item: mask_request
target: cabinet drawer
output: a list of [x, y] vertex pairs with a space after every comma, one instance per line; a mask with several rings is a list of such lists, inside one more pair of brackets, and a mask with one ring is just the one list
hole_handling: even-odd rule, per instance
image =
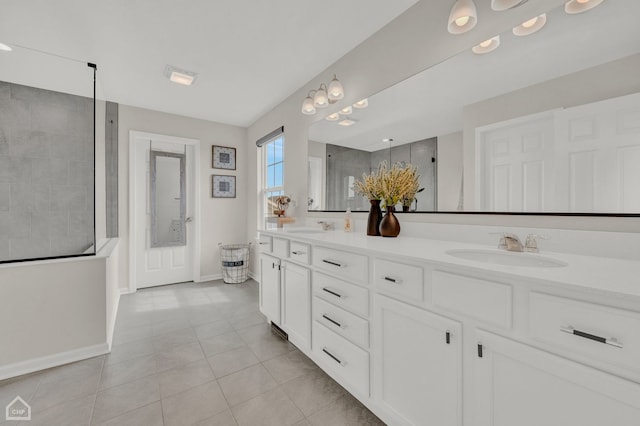
[[291, 241], [290, 246], [290, 251], [289, 251], [291, 259], [305, 264], [310, 264], [310, 258], [311, 260], [310, 252], [311, 250], [310, 245], [294, 241]]
[[368, 283], [368, 258], [367, 256], [321, 247], [314, 247], [312, 256], [313, 260], [313, 265], [320, 269], [328, 271], [332, 273], [337, 274], [341, 277], [364, 283]]
[[369, 348], [369, 322], [338, 307], [324, 301], [318, 297], [314, 297], [313, 304], [313, 319], [340, 335], [359, 346], [365, 348]]
[[378, 259], [374, 260], [374, 269], [376, 290], [381, 293], [402, 298], [403, 299], [414, 302], [421, 302], [424, 300], [423, 269], [422, 267]]
[[286, 239], [276, 238], [274, 236], [272, 245], [273, 249], [273, 254], [281, 258], [289, 258], [289, 240]]
[[532, 292], [529, 299], [530, 317], [530, 331], [532, 336], [539, 340], [592, 359], [632, 370], [636, 373], [640, 373], [640, 313], [554, 296]]
[[342, 379], [364, 396], [369, 396], [369, 354], [328, 329], [314, 320], [312, 333], [313, 339], [313, 352], [321, 363], [325, 370]]
[[273, 240], [271, 236], [260, 234], [258, 241], [260, 252], [267, 253], [271, 253], [272, 251], [272, 242]]
[[432, 277], [432, 300], [435, 305], [485, 322], [505, 328], [510, 328], [512, 323], [512, 289], [510, 285], [439, 271], [434, 271]]
[[369, 313], [369, 293], [367, 289], [363, 288], [323, 274], [315, 272], [313, 278], [313, 287], [315, 295], [343, 308], [364, 317], [368, 317]]

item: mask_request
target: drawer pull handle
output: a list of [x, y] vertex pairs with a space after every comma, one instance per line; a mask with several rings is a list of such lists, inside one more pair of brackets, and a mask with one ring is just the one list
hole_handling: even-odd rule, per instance
[[328, 293], [339, 298], [341, 298], [344, 296], [340, 294], [325, 287], [322, 288], [323, 291]]
[[338, 327], [341, 328], [343, 328], [343, 326], [338, 322], [328, 316], [329, 315], [323, 314], [322, 317], [328, 321], [332, 323]]
[[259, 245], [267, 245], [270, 243], [266, 242], [259, 242]]
[[345, 365], [341, 360], [332, 354], [325, 348], [324, 348], [321, 350], [325, 353], [340, 365], [343, 366]]
[[322, 262], [335, 266], [339, 267], [343, 267], [343, 265], [337, 262], [331, 260], [323, 259]]
[[303, 255], [307, 253], [303, 251], [302, 251], [292, 251], [292, 254], [297, 255]]
[[614, 338], [609, 339], [588, 333], [577, 330], [570, 326], [568, 327], [561, 327], [560, 330], [567, 333], [584, 338], [596, 341], [605, 344], [619, 348], [623, 348], [623, 345]]
[[400, 284], [401, 282], [401, 280], [400, 279], [386, 276], [383, 276], [384, 280], [394, 283]]
[[477, 354], [479, 358], [483, 358], [483, 345], [479, 343], [478, 345], [477, 343]]
[[446, 344], [450, 344], [451, 342], [451, 335], [449, 331], [446, 331], [445, 336], [445, 338]]

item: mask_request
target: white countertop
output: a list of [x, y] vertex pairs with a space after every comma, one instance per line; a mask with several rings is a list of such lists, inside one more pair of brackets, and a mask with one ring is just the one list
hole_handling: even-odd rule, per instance
[[[352, 250], [365, 251], [374, 255], [398, 256], [411, 260], [424, 261], [445, 266], [454, 266], [469, 272], [481, 271], [499, 274], [507, 278], [512, 277], [529, 280], [540, 281], [544, 283], [578, 287], [595, 291], [611, 292], [640, 298], [640, 261], [540, 251], [539, 255], [567, 263], [565, 267], [534, 267], [506, 266], [462, 259], [446, 254], [448, 250], [465, 249], [497, 249], [493, 246], [413, 237], [401, 235], [395, 238], [372, 237], [360, 232], [348, 233], [339, 230], [316, 233], [290, 232], [284, 229], [259, 231], [265, 234]], [[528, 253], [513, 253], [517, 255], [532, 256]]]

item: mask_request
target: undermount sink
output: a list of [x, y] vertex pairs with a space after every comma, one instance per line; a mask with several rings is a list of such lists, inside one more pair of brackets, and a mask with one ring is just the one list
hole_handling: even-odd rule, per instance
[[545, 268], [566, 267], [568, 263], [547, 257], [529, 253], [512, 252], [492, 250], [474, 249], [457, 249], [445, 251], [449, 255], [458, 258], [488, 264], [493, 264], [505, 266], [511, 266]]
[[301, 233], [310, 234], [321, 233], [325, 232], [321, 229], [315, 228], [290, 228], [284, 230], [288, 233]]

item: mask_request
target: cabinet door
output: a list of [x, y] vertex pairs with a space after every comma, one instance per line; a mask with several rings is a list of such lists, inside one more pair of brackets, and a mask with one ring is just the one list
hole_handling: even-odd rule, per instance
[[487, 332], [477, 332], [478, 342], [483, 346], [474, 357], [474, 424], [481, 426], [600, 426], [604, 425], [633, 426], [640, 424], [640, 385], [534, 348]]
[[260, 310], [271, 322], [280, 325], [280, 301], [281, 297], [280, 290], [280, 259], [271, 256], [261, 255], [260, 258]]
[[374, 358], [373, 362], [374, 396], [390, 418], [395, 418], [397, 424], [416, 425], [432, 425], [445, 426], [461, 424], [461, 352], [462, 335], [460, 324], [440, 316], [376, 294], [374, 305]]
[[311, 307], [311, 288], [310, 273], [309, 269], [292, 264], [288, 262], [283, 262], [282, 301], [282, 328], [288, 333], [290, 341], [300, 348], [310, 349]]

